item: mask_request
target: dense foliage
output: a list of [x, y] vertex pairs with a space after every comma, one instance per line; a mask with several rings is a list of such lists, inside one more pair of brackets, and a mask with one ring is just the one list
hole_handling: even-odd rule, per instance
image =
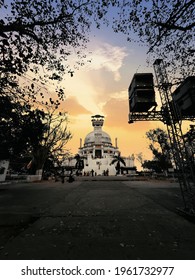
[[194, 38], [195, 30], [195, 0], [174, 1], [168, 0], [161, 1], [147, 0], [149, 1], [141, 0], [133, 0], [131, 1], [117, 1], [120, 8], [118, 19], [116, 19], [114, 27], [116, 32], [120, 31], [124, 33], [128, 36], [130, 42], [132, 38], [132, 30], [139, 36], [138, 43], [147, 44], [151, 62], [153, 62], [155, 58], [161, 58], [165, 60], [171, 74], [170, 76], [171, 80], [182, 78], [195, 74], [195, 61], [194, 57], [195, 51], [194, 44], [195, 36]]
[[[99, 0], [93, 1], [79, 0], [45, 0], [41, 1], [35, 0], [18, 0], [6, 1], [0, 0], [1, 15], [0, 26], [0, 57], [1, 89], [9, 85], [13, 88], [16, 75], [23, 75], [27, 70], [32, 72], [37, 75], [36, 79], [40, 81], [40, 79], [61, 80], [65, 73], [69, 73], [72, 75], [74, 70], [70, 68], [69, 62], [67, 60], [71, 54], [77, 55], [77, 61], [78, 65], [83, 65], [86, 55], [84, 51], [88, 42], [90, 27], [92, 23], [101, 29], [101, 23], [112, 24], [115, 32], [122, 32], [127, 35], [127, 40], [130, 41], [135, 38], [134, 33], [138, 35], [137, 39], [138, 43], [147, 44], [149, 53], [153, 54], [152, 63], [155, 58], [163, 58], [167, 62], [173, 75], [170, 77], [175, 78], [181, 75], [185, 76], [194, 74], [194, 54], [195, 2], [192, 0], [176, 1], [164, 0], [166, 1], [140, 0], [123, 1], [115, 0]], [[63, 90], [58, 88], [57, 92], [59, 99], [63, 97]], [[31, 93], [31, 97], [36, 96]], [[28, 91], [23, 94], [27, 95]], [[113, 17], [111, 15], [114, 10]]]
[[66, 154], [65, 145], [71, 137], [71, 133], [67, 130], [67, 118], [66, 114], [56, 114], [55, 110], [46, 112], [38, 109], [33, 110], [28, 104], [21, 104], [20, 102], [14, 101], [7, 96], [1, 96], [0, 101], [0, 159], [9, 159], [11, 162], [16, 163], [20, 166], [20, 162], [23, 162], [23, 167], [28, 164], [29, 161], [32, 160], [29, 168], [33, 174], [38, 169], [42, 169], [45, 163], [48, 158], [58, 158]]
[[51, 158], [55, 158], [53, 159], [58, 160], [66, 156], [68, 152], [65, 147], [67, 143], [71, 138], [72, 136], [70, 132], [67, 127], [67, 122], [68, 122], [66, 114], [64, 114], [60, 113], [60, 115], [55, 112], [55, 110], [51, 110], [45, 113], [44, 122], [45, 127], [41, 138], [37, 145], [33, 145], [32, 154], [33, 158], [32, 159], [32, 165], [36, 166], [36, 170], [39, 169], [43, 169], [46, 159]]
[[1, 96], [0, 101], [0, 154], [0, 159], [7, 159], [19, 156], [26, 151], [29, 147], [33, 145], [37, 145], [42, 137], [45, 126], [43, 120], [45, 115], [43, 111], [39, 110], [31, 110], [30, 105], [23, 105], [19, 102], [15, 101], [8, 96]]
[[[76, 66], [83, 65], [83, 61], [86, 56], [84, 50], [88, 41], [88, 33], [91, 23], [89, 19], [93, 17], [97, 22], [102, 16], [100, 9], [104, 12], [104, 1], [87, 1], [45, 0], [41, 1], [35, 0], [18, 0], [6, 1], [0, 0], [1, 15], [0, 26], [0, 55], [1, 91], [8, 87], [13, 88], [17, 86], [17, 76], [23, 76], [28, 70], [32, 73], [34, 80], [44, 83], [49, 80], [61, 81], [63, 75], [68, 73], [73, 76], [73, 72], [67, 59], [72, 54], [77, 56]], [[27, 87], [26, 91], [22, 93], [22, 97], [29, 97], [34, 100], [36, 96], [32, 91], [36, 84], [34, 82], [31, 87]], [[63, 89], [58, 87], [56, 90], [59, 99], [63, 99], [64, 95]], [[51, 99], [51, 103], [55, 102]]]
[[153, 154], [153, 160], [151, 161], [144, 161], [142, 165], [143, 167], [144, 168], [151, 169], [157, 172], [167, 172], [168, 169], [172, 167], [171, 163], [173, 159], [172, 156], [171, 149], [167, 133], [163, 130], [159, 128], [155, 129], [153, 129], [148, 131], [146, 134], [147, 137], [150, 141], [149, 147]]

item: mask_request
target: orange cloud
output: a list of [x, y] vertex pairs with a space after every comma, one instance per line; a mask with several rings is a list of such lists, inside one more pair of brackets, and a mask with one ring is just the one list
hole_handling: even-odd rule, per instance
[[[103, 107], [103, 111], [106, 117], [105, 120], [105, 125], [104, 130], [109, 133], [113, 141], [117, 136], [118, 140], [118, 144], [119, 148], [123, 155], [127, 156], [133, 153], [135, 155], [141, 152], [143, 153], [144, 159], [152, 159], [152, 153], [148, 148], [149, 142], [146, 137], [146, 133], [147, 131], [156, 127], [163, 126], [160, 122], [140, 121], [135, 122], [132, 124], [128, 124], [128, 118], [129, 110], [128, 99], [116, 98], [111, 98]], [[136, 160], [136, 165], [140, 166], [139, 164]]]
[[106, 125], [109, 126], [116, 126], [114, 127], [120, 126], [118, 127], [123, 126], [128, 122], [128, 117], [127, 119], [128, 113], [128, 101], [123, 99], [119, 99], [111, 98], [103, 107], [103, 109], [102, 109], [106, 116]]
[[76, 98], [77, 97], [71, 96], [69, 97], [68, 97], [65, 101], [61, 103], [60, 107], [61, 111], [62, 109], [68, 112], [68, 114], [72, 116], [76, 116], [82, 114], [92, 114], [92, 113], [81, 105], [79, 103]]
[[130, 125], [128, 122], [129, 108], [128, 99], [112, 98], [103, 106], [103, 111], [106, 116], [105, 123], [106, 126], [111, 127], [116, 127], [121, 129], [128, 130], [128, 132], [131, 127], [131, 131], [137, 131], [144, 130], [151, 127], [151, 122], [136, 122]]

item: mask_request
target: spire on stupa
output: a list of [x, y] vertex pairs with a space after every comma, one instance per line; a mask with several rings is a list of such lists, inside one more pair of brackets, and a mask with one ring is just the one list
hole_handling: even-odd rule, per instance
[[104, 116], [99, 115], [95, 115], [91, 117], [93, 119], [91, 119], [93, 127], [102, 127], [104, 122]]

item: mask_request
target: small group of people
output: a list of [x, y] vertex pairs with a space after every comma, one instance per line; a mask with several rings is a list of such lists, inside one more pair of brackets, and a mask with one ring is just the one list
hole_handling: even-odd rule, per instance
[[[68, 171], [68, 173], [67, 175], [67, 171], [63, 170], [65, 169], [63, 167], [60, 175], [62, 184], [63, 182], [64, 184], [65, 178], [66, 177], [68, 177], [68, 180], [66, 180], [70, 183], [74, 181], [75, 181], [73, 174], [73, 170]], [[88, 172], [84, 172], [83, 175], [86, 176], [93, 176], [91, 177], [97, 176], [97, 172], [95, 172], [92, 168], [92, 170]], [[104, 170], [102, 174], [104, 176], [109, 176], [109, 169], [105, 170]], [[78, 176], [82, 174], [81, 173], [76, 172], [77, 177]]]
[[[92, 170], [88, 172], [84, 172], [83, 175], [86, 176], [93, 176], [91, 177], [97, 176], [97, 172], [95, 172], [92, 168]], [[109, 169], [105, 170], [104, 170], [102, 174], [104, 176], [109, 176]]]
[[93, 176], [91, 177], [96, 176], [97, 176], [97, 173], [92, 169], [91, 171], [87, 172], [84, 171], [83, 175], [86, 176]]
[[104, 177], [105, 176], [109, 176], [109, 169], [105, 170], [103, 172]]

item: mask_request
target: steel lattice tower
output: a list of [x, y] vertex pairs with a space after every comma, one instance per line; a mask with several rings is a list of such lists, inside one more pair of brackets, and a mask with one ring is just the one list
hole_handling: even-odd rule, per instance
[[184, 203], [184, 211], [189, 214], [195, 215], [195, 177], [192, 165], [188, 157], [188, 153], [187, 149], [182, 132], [181, 126], [183, 122], [178, 109], [172, 98], [171, 90], [171, 85], [169, 82], [166, 70], [166, 67], [162, 59], [158, 59], [153, 63], [156, 78], [161, 100], [162, 104], [162, 114], [163, 122], [166, 124], [171, 146], [175, 164], [181, 191]]

